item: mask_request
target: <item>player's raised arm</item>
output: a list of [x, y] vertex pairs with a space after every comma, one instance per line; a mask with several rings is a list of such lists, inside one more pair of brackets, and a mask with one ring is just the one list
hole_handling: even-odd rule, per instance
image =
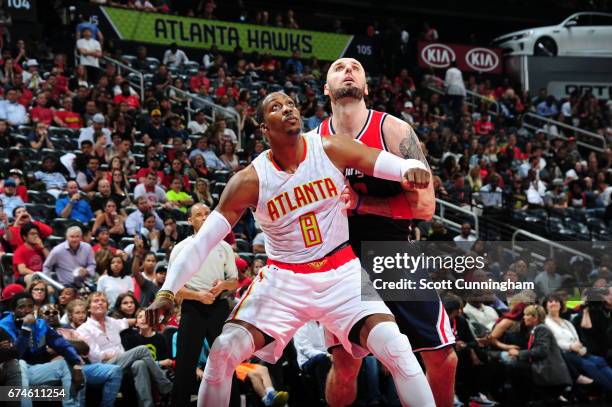
[[340, 169], [349, 168], [354, 168], [368, 175], [383, 179], [400, 182], [406, 181], [408, 188], [421, 189], [427, 188], [430, 182], [431, 175], [427, 166], [419, 160], [413, 159], [404, 159], [387, 152], [368, 147], [350, 138], [338, 135], [323, 138], [323, 145], [327, 154], [334, 164]]
[[198, 271], [201, 265], [206, 259], [210, 251], [227, 235], [242, 216], [245, 210], [249, 207], [257, 206], [259, 182], [255, 169], [250, 165], [230, 179], [221, 196], [218, 206], [208, 217], [190, 244], [182, 250], [170, 266], [165, 282], [159, 292], [154, 303], [147, 310], [147, 321], [155, 324], [159, 322], [158, 311], [166, 312], [171, 306], [174, 296], [183, 285], [191, 279]]

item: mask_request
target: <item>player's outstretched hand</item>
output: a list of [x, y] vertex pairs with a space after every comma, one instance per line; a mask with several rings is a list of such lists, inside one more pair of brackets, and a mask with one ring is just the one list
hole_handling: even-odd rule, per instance
[[405, 190], [426, 189], [429, 185], [431, 179], [431, 175], [429, 170], [420, 168], [413, 168], [408, 170], [407, 170], [402, 181], [402, 185]]
[[171, 311], [173, 307], [173, 302], [171, 299], [162, 297], [157, 297], [151, 305], [146, 309], [145, 316], [147, 325], [153, 327], [153, 329], [157, 330], [159, 326], [163, 323], [166, 317]]

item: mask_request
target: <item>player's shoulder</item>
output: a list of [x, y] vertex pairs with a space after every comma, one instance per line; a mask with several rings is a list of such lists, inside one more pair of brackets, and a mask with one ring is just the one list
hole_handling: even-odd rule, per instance
[[383, 125], [383, 132], [385, 133], [389, 132], [398, 131], [405, 132], [412, 128], [407, 122], [387, 113], [385, 113]]

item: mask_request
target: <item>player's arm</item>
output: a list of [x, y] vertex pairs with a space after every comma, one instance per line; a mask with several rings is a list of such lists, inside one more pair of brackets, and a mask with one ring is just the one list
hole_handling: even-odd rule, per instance
[[206, 259], [210, 251], [227, 235], [242, 216], [245, 210], [257, 204], [259, 183], [254, 167], [250, 166], [237, 173], [230, 179], [221, 196], [218, 206], [208, 217], [194, 238], [177, 256], [169, 268], [165, 282], [160, 291], [170, 291], [175, 294], [188, 281], [197, 273], [201, 265]]
[[429, 186], [431, 175], [429, 169], [421, 161], [413, 159], [403, 159], [388, 152], [368, 147], [363, 144], [342, 135], [336, 135], [328, 137], [323, 137], [322, 141], [325, 152], [334, 164], [341, 170], [348, 168], [354, 168], [361, 172], [374, 177], [399, 182], [406, 181], [409, 188], [423, 189]]
[[[387, 198], [373, 197], [364, 195], [359, 202], [358, 212], [362, 213], [401, 219], [411, 215], [412, 218], [428, 220], [432, 218], [435, 211], [435, 195], [432, 181], [425, 190], [412, 188], [404, 180], [401, 184], [405, 192], [394, 197]], [[405, 159], [415, 159], [420, 161], [431, 171], [421, 147], [420, 142], [415, 132], [409, 124], [389, 115], [383, 125], [383, 133], [387, 147], [392, 154]]]

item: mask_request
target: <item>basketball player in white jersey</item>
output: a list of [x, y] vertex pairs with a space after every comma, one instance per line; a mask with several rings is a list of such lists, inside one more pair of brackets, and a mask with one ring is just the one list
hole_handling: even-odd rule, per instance
[[[324, 89], [331, 102], [332, 116], [324, 120], [315, 131], [323, 136], [338, 133], [358, 140], [367, 146], [384, 150], [403, 158], [417, 159], [427, 164], [418, 139], [412, 127], [407, 123], [386, 113], [368, 109], [363, 98], [368, 92], [364, 68], [356, 59], [342, 57], [331, 64]], [[431, 219], [435, 210], [435, 198], [432, 182], [427, 189], [414, 189], [405, 184], [372, 178], [349, 169], [346, 174], [351, 193], [348, 207], [353, 209], [349, 217], [349, 233], [354, 252], [360, 257], [361, 241], [408, 241], [411, 219]], [[452, 407], [457, 357], [453, 349], [454, 337], [445, 311], [436, 292], [431, 292], [429, 300], [386, 302], [394, 315], [402, 333], [407, 335], [415, 352], [419, 352], [425, 363], [428, 379], [438, 407]], [[331, 407], [343, 407], [351, 404], [356, 398], [356, 380], [361, 362], [338, 346], [331, 349], [333, 364], [329, 374], [326, 389], [326, 398]]]
[[218, 206], [209, 216], [191, 244], [182, 251], [170, 268], [165, 283], [146, 313], [150, 323], [158, 323], [160, 314], [171, 308], [174, 294], [196, 272], [211, 250], [231, 229], [249, 207], [255, 209], [255, 217], [266, 236], [267, 267], [262, 268], [245, 295], [232, 312], [220, 335], [212, 345], [199, 393], [198, 406], [221, 407], [228, 405], [231, 388], [231, 377], [237, 365], [253, 354], [270, 363], [276, 362], [297, 329], [310, 320], [318, 320], [337, 337], [348, 353], [360, 358], [371, 352], [384, 364], [393, 376], [402, 405], [416, 407], [435, 406], [432, 393], [406, 336], [401, 334], [389, 310], [382, 301], [362, 301], [361, 265], [348, 244], [348, 222], [341, 195], [344, 185], [344, 168], [351, 167], [380, 178], [399, 182], [405, 179], [416, 188], [427, 188], [431, 178], [429, 170], [418, 160], [405, 160], [383, 151], [369, 148], [346, 137], [323, 138], [316, 134], [302, 135], [300, 115], [292, 99], [283, 93], [277, 92], [266, 97], [257, 111], [263, 133], [269, 140], [271, 149], [263, 153], [246, 168], [231, 178], [223, 192]]

